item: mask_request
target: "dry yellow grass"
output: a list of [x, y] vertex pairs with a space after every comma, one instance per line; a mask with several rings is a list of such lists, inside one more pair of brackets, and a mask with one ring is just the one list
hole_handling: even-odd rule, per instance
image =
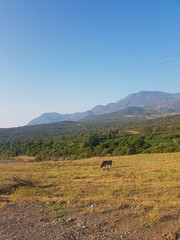
[[[173, 209], [180, 210], [180, 153], [171, 153], [167, 154], [161, 154], [139, 155], [127, 156], [111, 157], [113, 163], [110, 172], [100, 171], [100, 163], [107, 158], [96, 158], [80, 160], [53, 162], [29, 163], [0, 163], [0, 189], [4, 188], [12, 184], [12, 179], [14, 175], [24, 179], [30, 176], [35, 183], [35, 187], [20, 187], [11, 192], [10, 195], [3, 195], [11, 200], [37, 200], [48, 203], [53, 202], [60, 203], [64, 213], [68, 209], [73, 210], [75, 207], [83, 211], [91, 204], [98, 205], [105, 204], [109, 204], [115, 208], [124, 204], [133, 206], [138, 209], [138, 206], [149, 207], [156, 209]], [[152, 213], [151, 218], [158, 217]]]

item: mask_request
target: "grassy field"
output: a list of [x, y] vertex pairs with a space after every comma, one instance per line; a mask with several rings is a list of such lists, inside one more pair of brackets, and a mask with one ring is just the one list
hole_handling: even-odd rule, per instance
[[[0, 199], [7, 198], [12, 201], [22, 201], [24, 200], [33, 201], [37, 200], [45, 204], [47, 209], [53, 211], [58, 218], [68, 213], [77, 211], [86, 214], [92, 212], [91, 205], [96, 205], [95, 211], [103, 212], [106, 205], [116, 209], [125, 206], [130, 206], [135, 209], [141, 215], [141, 209], [149, 209], [148, 216], [154, 221], [159, 221], [162, 210], [180, 212], [180, 153], [167, 153], [165, 154], [152, 154], [111, 157], [113, 164], [109, 172], [100, 170], [101, 162], [110, 158], [95, 158], [89, 159], [57, 162], [23, 163], [0, 163]], [[17, 180], [19, 178], [19, 183], [25, 181], [33, 184], [29, 185], [20, 186]], [[14, 177], [18, 178], [13, 180]]]

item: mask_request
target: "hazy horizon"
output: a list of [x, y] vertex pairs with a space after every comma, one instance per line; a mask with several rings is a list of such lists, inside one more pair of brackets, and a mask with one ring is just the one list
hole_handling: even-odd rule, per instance
[[179, 44], [180, 34], [180, 17], [179, 12], [180, 2], [176, 0], [172, 2], [165, 0], [146, 2], [142, 0], [138, 1], [129, 0], [125, 1], [117, 0], [110, 2], [106, 0], [101, 1], [89, 0], [85, 1], [81, 0], [52, 1], [44, 0], [31, 0], [24, 1], [0, 0], [0, 29], [1, 33], [0, 42], [0, 110], [1, 114], [0, 123], [0, 128], [22, 126], [26, 124], [34, 118], [46, 112], [70, 113], [86, 111], [98, 105], [104, 105], [118, 101], [130, 94], [145, 90], [150, 91], [159, 91], [171, 93], [180, 93], [180, 48]]

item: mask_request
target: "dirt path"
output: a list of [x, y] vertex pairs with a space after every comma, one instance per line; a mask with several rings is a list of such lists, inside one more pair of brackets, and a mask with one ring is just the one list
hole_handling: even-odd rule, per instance
[[157, 239], [155, 240], [174, 239], [172, 240], [180, 239], [180, 224], [178, 215], [173, 217], [168, 216], [156, 226], [149, 228], [144, 228], [140, 226], [138, 218], [128, 206], [122, 209], [115, 211], [108, 210], [103, 212], [92, 215], [83, 215], [78, 213], [64, 217], [59, 220], [55, 220], [51, 214], [44, 211], [40, 205], [36, 203], [15, 203], [8, 202], [4, 208], [0, 210], [0, 240], [41, 240], [82, 240], [80, 239], [86, 240], [90, 239], [97, 240], [105, 239], [110, 240], [120, 240], [118, 239], [135, 240], [146, 239], [150, 240]]

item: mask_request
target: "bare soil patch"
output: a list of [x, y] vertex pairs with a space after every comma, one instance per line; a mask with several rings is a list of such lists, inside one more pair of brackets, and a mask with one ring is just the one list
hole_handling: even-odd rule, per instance
[[42, 205], [37, 202], [35, 203], [25, 202], [19, 203], [6, 201], [1, 199], [1, 203], [4, 203], [4, 207], [0, 209], [0, 240], [26, 240], [35, 239], [42, 240], [40, 239], [55, 240], [82, 240], [80, 239], [86, 240], [90, 239], [99, 240], [103, 239], [112, 240], [120, 239], [133, 240], [140, 239], [144, 240], [146, 239], [150, 240], [155, 239], [161, 240], [170, 239], [180, 239], [180, 221], [178, 214], [174, 215], [164, 215], [164, 219], [153, 226], [147, 228], [142, 226], [137, 212], [130, 206], [123, 206], [115, 211], [111, 209], [111, 206], [104, 206], [104, 212], [91, 212], [87, 214], [75, 213], [68, 215], [59, 219], [55, 219], [52, 213], [46, 211]]
[[137, 135], [135, 134], [141, 134], [141, 132], [133, 130], [131, 131], [126, 131], [129, 133]]

